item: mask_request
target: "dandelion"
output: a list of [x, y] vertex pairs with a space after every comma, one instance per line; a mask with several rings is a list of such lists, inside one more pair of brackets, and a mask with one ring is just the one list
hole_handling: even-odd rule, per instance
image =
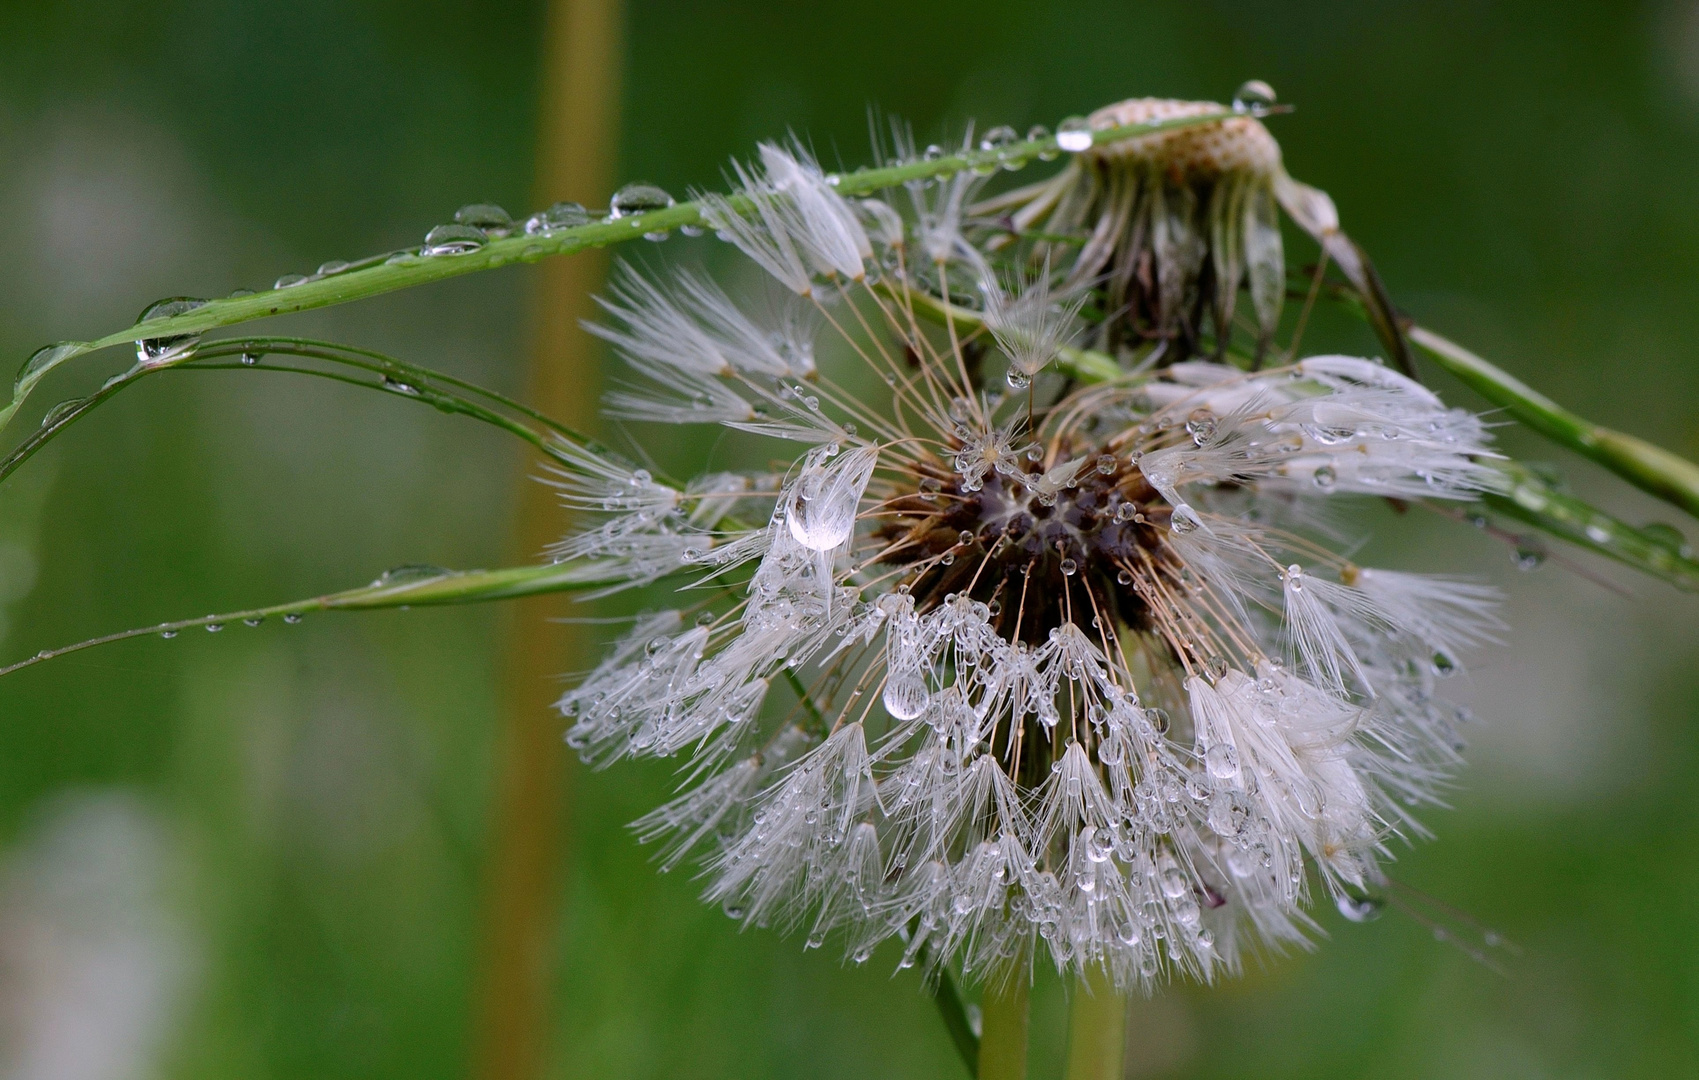
[[[561, 703], [571, 744], [596, 765], [636, 756], [681, 758], [681, 794], [636, 823], [671, 865], [695, 850], [707, 872], [706, 897], [745, 923], [803, 932], [811, 946], [837, 935], [856, 961], [889, 937], [905, 941], [903, 964], [953, 962], [991, 976], [1047, 955], [1060, 970], [1104, 970], [1122, 987], [1235, 970], [1248, 949], [1303, 942], [1312, 888], [1348, 904], [1378, 884], [1388, 846], [1454, 768], [1463, 711], [1435, 696], [1436, 684], [1497, 629], [1492, 589], [1456, 579], [1360, 567], [1330, 546], [1329, 503], [1368, 496], [1468, 502], [1497, 483], [1486, 426], [1372, 359], [1320, 355], [1270, 368], [1169, 356], [1119, 381], [1086, 386], [1048, 375], [1088, 302], [1119, 311], [1117, 332], [1196, 337], [1187, 298], [1204, 289], [1223, 328], [1244, 278], [1266, 342], [1284, 285], [1272, 202], [1281, 186], [1278, 149], [1254, 118], [1233, 115], [1217, 127], [1129, 141], [1086, 154], [1016, 213], [1090, 225], [1091, 238], [1053, 281], [1049, 240], [1017, 242], [959, 212], [973, 192], [959, 177], [915, 194], [906, 217], [883, 201], [847, 201], [801, 151], [769, 145], [737, 173], [752, 212], [710, 199], [710, 222], [795, 298], [759, 314], [689, 273], [661, 286], [627, 273], [604, 305], [616, 326], [598, 327], [638, 378], [611, 405], [634, 419], [718, 424], [802, 446], [782, 475], [716, 473], [675, 488], [602, 452], [573, 449], [567, 499], [594, 516], [557, 553], [610, 566], [610, 581], [677, 579], [679, 607], [644, 618]], [[813, 365], [821, 335], [890, 387], [889, 401], [862, 399]], [[1185, 112], [1188, 103], [1118, 106], [1112, 117]], [[1189, 184], [1208, 173], [1209, 204], [1192, 205]], [[976, 309], [950, 281], [982, 283]], [[1000, 392], [997, 365], [1027, 394]]]

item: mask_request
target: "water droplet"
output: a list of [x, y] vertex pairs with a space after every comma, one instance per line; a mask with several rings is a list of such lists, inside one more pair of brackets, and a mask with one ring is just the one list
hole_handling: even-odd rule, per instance
[[276, 279], [273, 288], [279, 290], [291, 288], [305, 283], [311, 279], [308, 275], [296, 274], [285, 274]]
[[1193, 509], [1188, 504], [1182, 503], [1173, 508], [1170, 521], [1171, 528], [1175, 533], [1186, 534], [1196, 531], [1201, 525], [1201, 520]]
[[1210, 775], [1218, 779], [1231, 779], [1237, 775], [1240, 767], [1237, 752], [1233, 745], [1226, 743], [1216, 743], [1208, 748], [1205, 754], [1205, 765]]
[[1232, 107], [1235, 112], [1257, 116], [1265, 115], [1277, 101], [1275, 90], [1266, 82], [1252, 79], [1242, 84], [1235, 93], [1232, 100]]
[[1527, 536], [1518, 539], [1512, 554], [1514, 564], [1519, 570], [1530, 572], [1539, 568], [1546, 561], [1547, 555], [1544, 545], [1538, 538]]
[[1191, 436], [1196, 445], [1201, 446], [1213, 438], [1218, 429], [1218, 420], [1212, 412], [1204, 407], [1191, 411], [1184, 428]]
[[42, 418], [40, 426], [45, 429], [53, 427], [77, 409], [84, 402], [80, 397], [59, 402], [47, 411]]
[[1455, 673], [1457, 669], [1456, 661], [1444, 652], [1436, 651], [1431, 658], [1433, 674], [1443, 677], [1449, 676]]
[[1145, 717], [1155, 731], [1159, 734], [1166, 734], [1171, 726], [1171, 719], [1167, 711], [1158, 707], [1154, 707], [1145, 710]]
[[[1051, 139], [1051, 131], [1043, 125], [1035, 125], [1029, 128], [1026, 137], [1027, 141], [1045, 141]], [[1047, 149], [1038, 154], [1039, 159], [1043, 161], [1053, 160], [1058, 156], [1056, 151]]]
[[303, 617], [301, 613], [288, 613], [283, 616], [284, 622], [292, 625], [300, 623]]
[[746, 909], [735, 901], [728, 900], [723, 905], [723, 911], [726, 916], [735, 920], [742, 920], [746, 914]]
[[1360, 923], [1371, 921], [1380, 915], [1384, 907], [1384, 900], [1370, 896], [1356, 897], [1341, 893], [1336, 902], [1339, 912], [1350, 921]]
[[564, 229], [588, 224], [591, 218], [587, 210], [580, 203], [568, 202], [556, 202], [546, 209], [533, 214], [524, 222], [524, 230], [528, 235], [547, 236]]
[[262, 624], [264, 620], [263, 616], [247, 617], [242, 620], [244, 625], [250, 627], [256, 627]]
[[1022, 390], [1027, 389], [1031, 384], [1031, 377], [1018, 368], [1011, 366], [1006, 373], [1006, 380], [1011, 389]]
[[483, 247], [487, 238], [483, 231], [472, 226], [457, 224], [437, 225], [427, 233], [420, 254], [427, 257], [456, 256], [476, 251]]
[[1130, 586], [1133, 582], [1134, 578], [1132, 573], [1125, 569], [1121, 569], [1117, 575], [1117, 583], [1123, 586]]
[[883, 704], [892, 717], [899, 720], [909, 720], [920, 716], [925, 710], [930, 698], [930, 693], [923, 678], [918, 671], [903, 671], [890, 674], [882, 694]]
[[630, 183], [619, 189], [610, 200], [609, 217], [615, 219], [627, 217], [664, 209], [674, 205], [674, 199], [663, 189], [648, 183]]
[[371, 587], [380, 587], [404, 585], [443, 577], [451, 573], [442, 567], [425, 564], [404, 564], [385, 571], [371, 583]]
[[1675, 552], [1683, 558], [1692, 558], [1693, 551], [1682, 532], [1674, 526], [1663, 522], [1651, 522], [1641, 527], [1641, 532], [1649, 539]]
[[1609, 542], [1613, 536], [1609, 521], [1602, 518], [1595, 518], [1585, 526], [1586, 536], [1595, 543], [1602, 544]]
[[1089, 149], [1093, 143], [1092, 129], [1088, 119], [1078, 116], [1073, 116], [1062, 121], [1058, 126], [1056, 140], [1059, 147], [1063, 150], [1071, 152], [1079, 152]]
[[948, 566], [952, 565], [955, 561], [955, 556], [953, 552], [946, 552], [938, 558], [941, 565]]
[[262, 354], [254, 352], [243, 352], [240, 357], [240, 363], [245, 366], [254, 366], [258, 364], [262, 358]]
[[16, 385], [21, 387], [40, 378], [44, 373], [70, 357], [77, 355], [86, 350], [84, 344], [79, 342], [60, 342], [40, 348], [33, 353], [21, 367], [16, 378]]
[[[138, 342], [136, 348], [137, 362], [144, 365], [158, 365], [184, 359], [191, 355], [202, 336], [198, 333], [146, 339]], [[146, 308], [138, 318], [137, 323], [180, 315], [205, 305], [206, 300], [184, 297], [178, 297], [159, 301]]]
[[420, 390], [416, 386], [390, 376], [385, 376], [382, 383], [383, 387], [392, 392], [415, 397], [420, 396]]
[[207, 632], [212, 633], [220, 632], [223, 628], [223, 624], [218, 622], [211, 622], [204, 625]]
[[165, 639], [172, 639], [178, 636], [179, 631], [175, 629], [166, 629], [160, 631], [159, 636]]
[[346, 271], [351, 264], [347, 261], [341, 260], [332, 260], [321, 264], [316, 271], [316, 276], [332, 276]]
[[[1019, 133], [1012, 127], [1006, 125], [993, 128], [985, 133], [981, 140], [980, 149], [989, 152], [1000, 152], [1019, 140]], [[1003, 167], [1010, 168], [1009, 164], [1005, 162]], [[999, 154], [1000, 160], [1003, 155]]]
[[463, 206], [453, 216], [454, 223], [472, 227], [494, 237], [506, 236], [511, 232], [513, 223], [509, 214], [500, 205], [480, 203]]

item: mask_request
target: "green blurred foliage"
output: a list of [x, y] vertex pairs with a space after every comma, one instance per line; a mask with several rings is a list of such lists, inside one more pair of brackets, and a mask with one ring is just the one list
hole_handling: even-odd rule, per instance
[[[1243, 78], [1268, 79], [1298, 111], [1274, 122], [1292, 173], [1331, 192], [1403, 306], [1594, 419], [1699, 454], [1699, 6], [1685, 3], [889, 3], [786, 5], [714, 0], [630, 5], [621, 174], [682, 190], [718, 184], [727, 157], [793, 129], [830, 161], [865, 161], [869, 104], [912, 120], [923, 140], [959, 133], [963, 122], [1041, 124], [1130, 95], [1225, 98]], [[465, 1072], [495, 724], [496, 612], [471, 610], [349, 615], [124, 645], [20, 673], [0, 688], [0, 838], [21, 835], [42, 800], [69, 786], [123, 786], [156, 808], [184, 855], [175, 898], [200, 944], [199, 966], [159, 1067], [184, 1077], [454, 1077]], [[1430, 815], [1436, 838], [1401, 855], [1397, 877], [1499, 929], [1523, 949], [1494, 973], [1396, 913], [1365, 927], [1319, 912], [1327, 936], [1312, 954], [1272, 958], [1225, 986], [1176, 988], [1134, 1008], [1129, 1075], [1216, 1077], [1673, 1077], [1699, 1074], [1698, 604], [1608, 568], [1619, 594], [1559, 565], [1517, 576], [1501, 549], [1459, 525], [1381, 515], [1374, 554], [1395, 564], [1483, 572], [1511, 588], [1512, 637], [1475, 668], [1480, 748], [1450, 811]], [[541, 6], [483, 0], [57, 2], [0, 5], [0, 345], [20, 361], [41, 341], [105, 332], [164, 294], [211, 295], [415, 240], [464, 201], [526, 206], [537, 108]], [[23, 553], [0, 593], [8, 658], [108, 630], [345, 587], [402, 562], [493, 566], [508, 548], [502, 527], [527, 461], [498, 435], [400, 402], [262, 372], [161, 377], [109, 404], [0, 493], [0, 540]], [[667, 768], [632, 765], [574, 776], [553, 1072], [560, 1077], [929, 1077], [961, 1074], [929, 1001], [885, 952], [863, 968], [731, 922], [699, 902], [688, 872], [659, 876], [624, 827], [669, 790]], [[522, 368], [528, 275], [519, 269], [278, 323], [279, 331], [335, 336], [515, 390]], [[1066, 988], [1044, 975], [1034, 998], [1033, 1075], [1059, 1075]], [[1562, 461], [1583, 491], [1632, 518], [1675, 515], [1510, 431], [1516, 451]], [[1360, 327], [1322, 319], [1310, 346], [1370, 349]], [[39, 410], [119, 367], [116, 358], [45, 388]], [[638, 257], [722, 261], [712, 241], [676, 241]], [[673, 436], [649, 448], [681, 470], [705, 447]]]

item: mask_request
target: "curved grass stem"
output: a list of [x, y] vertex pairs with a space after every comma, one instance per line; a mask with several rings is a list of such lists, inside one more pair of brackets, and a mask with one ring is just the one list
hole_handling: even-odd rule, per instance
[[369, 585], [290, 602], [156, 624], [105, 635], [55, 649], [43, 650], [28, 658], [0, 668], [0, 677], [42, 662], [104, 644], [151, 635], [174, 636], [185, 629], [218, 629], [239, 622], [252, 626], [276, 616], [292, 623], [307, 613], [326, 611], [356, 611], [464, 604], [607, 586], [611, 579], [599, 571], [600, 562], [575, 562], [485, 570], [455, 571], [432, 567], [406, 567], [388, 572]]
[[[472, 250], [456, 254], [425, 255], [421, 248], [364, 260], [341, 272], [313, 277], [287, 287], [211, 301], [171, 317], [151, 319], [89, 341], [67, 341], [38, 350], [18, 373], [10, 402], [0, 409], [0, 429], [5, 428], [40, 380], [71, 359], [112, 346], [198, 334], [267, 317], [332, 306], [481, 271], [597, 248], [703, 223], [699, 203], [688, 201], [663, 209], [533, 234], [525, 232], [492, 240]], [[833, 186], [844, 196], [864, 196], [909, 182], [949, 176], [967, 170], [987, 170], [1020, 165], [1060, 152], [1055, 138], [1032, 139], [991, 150], [970, 151], [877, 168], [864, 168], [832, 177]], [[1212, 124], [1235, 114], [1226, 112], [1122, 126], [1093, 132], [1093, 143], [1110, 142], [1168, 130]], [[754, 211], [751, 201], [734, 195], [730, 204], [741, 213]]]

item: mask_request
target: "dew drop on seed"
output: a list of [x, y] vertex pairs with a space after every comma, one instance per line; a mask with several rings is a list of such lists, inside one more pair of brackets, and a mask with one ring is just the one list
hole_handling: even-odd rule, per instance
[[1205, 754], [1205, 764], [1210, 775], [1218, 779], [1230, 779], [1238, 775], [1240, 766], [1236, 749], [1229, 743], [1216, 743], [1208, 748]]
[[1078, 562], [1072, 558], [1065, 558], [1061, 561], [1060, 568], [1063, 574], [1067, 576], [1073, 576], [1078, 570]]
[[505, 236], [512, 230], [513, 222], [507, 211], [498, 205], [486, 203], [465, 205], [455, 212], [453, 219], [454, 223], [475, 228], [490, 236]]
[[547, 236], [557, 231], [586, 224], [591, 220], [589, 213], [580, 203], [568, 202], [556, 202], [546, 209], [533, 214], [524, 222], [524, 230], [528, 235], [539, 236]]
[[1234, 94], [1231, 104], [1234, 112], [1258, 116], [1266, 114], [1277, 101], [1275, 90], [1266, 82], [1261, 80], [1249, 80], [1242, 84]]
[[[144, 365], [157, 365], [183, 359], [190, 356], [202, 337], [196, 333], [140, 340], [136, 347], [137, 362]], [[183, 314], [205, 305], [207, 300], [187, 297], [178, 297], [162, 300], [148, 306], [137, 319], [137, 324]]]
[[674, 205], [674, 198], [663, 189], [648, 183], [630, 183], [619, 189], [610, 200], [609, 217], [616, 219], [665, 209]]
[[420, 254], [427, 257], [438, 257], [463, 255], [479, 250], [487, 240], [486, 234], [480, 229], [468, 225], [456, 224], [437, 225], [427, 233]]
[[1330, 465], [1322, 465], [1315, 470], [1312, 476], [1312, 481], [1317, 488], [1324, 491], [1332, 491], [1337, 485], [1337, 471]]
[[[1035, 125], [1028, 129], [1026, 137], [1028, 141], [1044, 141], [1051, 139], [1051, 131], [1043, 125]], [[1047, 149], [1038, 154], [1039, 159], [1043, 161], [1054, 160], [1057, 156], [1056, 151]]]
[[1182, 503], [1173, 508], [1170, 522], [1172, 530], [1177, 533], [1186, 534], [1196, 531], [1201, 526], [1201, 520], [1193, 509], [1188, 504]]
[[1023, 390], [1031, 386], [1031, 378], [1019, 369], [1011, 366], [1006, 373], [1006, 380], [1011, 389]]
[[1130, 571], [1123, 569], [1117, 573], [1117, 583], [1123, 586], [1130, 586], [1134, 579]]

